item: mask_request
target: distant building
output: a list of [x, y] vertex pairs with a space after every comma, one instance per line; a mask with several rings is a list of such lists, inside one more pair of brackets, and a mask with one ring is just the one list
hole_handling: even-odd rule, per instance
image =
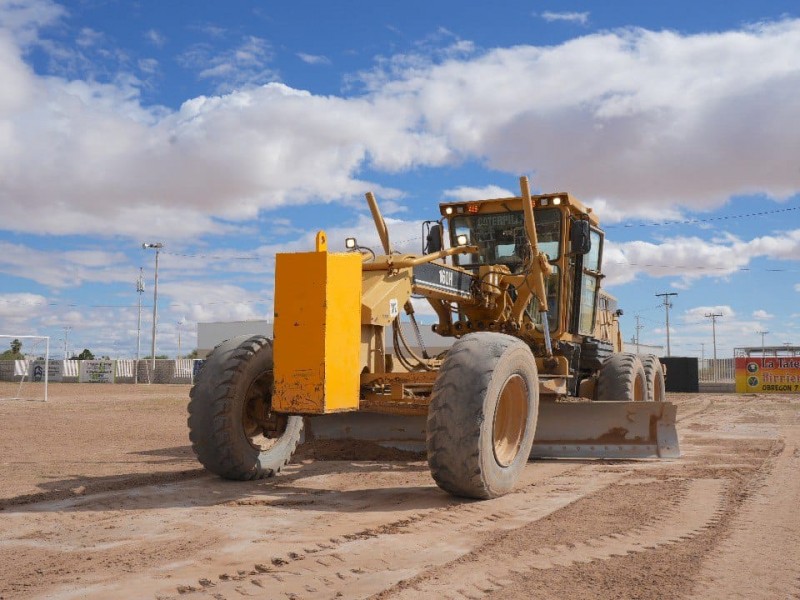
[[[273, 334], [273, 322], [268, 320], [247, 320], [245, 321], [235, 321], [198, 323], [197, 328], [198, 350], [198, 358], [205, 358], [213, 348], [224, 341], [240, 335], [259, 334], [272, 338]], [[438, 354], [451, 346], [455, 339], [440, 336], [432, 332], [430, 324], [420, 324], [419, 329], [427, 350], [431, 356]], [[417, 350], [419, 345], [410, 323], [403, 323], [402, 327], [405, 338], [408, 344], [412, 349]], [[389, 350], [393, 349], [392, 332], [391, 328], [386, 329], [386, 345]]]
[[240, 335], [261, 334], [272, 338], [273, 326], [272, 321], [264, 320], [248, 320], [244, 321], [236, 321], [197, 323], [198, 358], [205, 358], [213, 348], [224, 341]]

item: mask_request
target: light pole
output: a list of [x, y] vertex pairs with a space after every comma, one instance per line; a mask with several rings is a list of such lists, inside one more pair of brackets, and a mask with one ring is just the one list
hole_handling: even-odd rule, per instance
[[182, 318], [176, 323], [177, 327], [177, 332], [178, 350], [178, 354], [177, 358], [180, 359], [182, 358], [181, 353], [181, 327], [186, 322], [185, 318]]
[[158, 280], [158, 273], [159, 255], [160, 251], [163, 247], [163, 243], [157, 242], [159, 243], [142, 243], [142, 249], [155, 249], [154, 293], [153, 308], [152, 336], [151, 343], [151, 359], [152, 371], [151, 382], [155, 377], [156, 360], [155, 355], [156, 341], [157, 319]]
[[761, 335], [762, 357], [762, 365], [763, 367], [763, 362], [765, 358], [765, 346], [764, 339], [766, 334], [771, 333], [768, 331], [757, 331], [756, 333]]
[[140, 359], [140, 346], [141, 324], [142, 295], [145, 290], [144, 278], [143, 274], [143, 270], [140, 266], [140, 272], [137, 280], [136, 287], [138, 298], [137, 336], [136, 355], [136, 359], [134, 369], [134, 383], [138, 385], [138, 366]]

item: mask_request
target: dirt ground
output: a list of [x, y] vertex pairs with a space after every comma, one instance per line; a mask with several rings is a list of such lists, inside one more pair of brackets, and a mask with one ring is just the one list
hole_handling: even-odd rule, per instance
[[453, 598], [526, 599], [530, 598], [653, 599], [800, 598], [800, 396], [669, 395], [679, 406], [679, 428], [683, 458], [669, 461], [532, 461], [518, 489], [505, 497], [485, 502], [457, 500], [436, 488], [421, 457], [377, 452], [372, 448], [305, 448], [279, 477], [255, 482], [227, 482], [205, 473], [195, 461], [187, 441], [186, 416], [188, 386], [151, 386], [51, 384], [49, 403], [3, 400], [0, 409], [0, 598], [153, 598], [157, 599], [290, 598]]

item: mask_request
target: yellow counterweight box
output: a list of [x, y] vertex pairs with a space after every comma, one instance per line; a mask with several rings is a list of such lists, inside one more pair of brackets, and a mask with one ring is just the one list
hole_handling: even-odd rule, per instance
[[359, 253], [328, 253], [326, 235], [319, 231], [317, 238], [317, 252], [276, 254], [274, 333], [274, 385], [272, 409], [278, 412], [300, 414], [320, 414], [359, 409], [362, 261]]

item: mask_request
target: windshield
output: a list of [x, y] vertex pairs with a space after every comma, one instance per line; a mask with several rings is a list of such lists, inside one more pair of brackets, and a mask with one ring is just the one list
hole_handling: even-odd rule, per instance
[[[491, 264], [505, 264], [514, 272], [522, 267], [524, 254], [527, 244], [522, 211], [511, 211], [502, 213], [459, 215], [451, 220], [451, 233], [453, 241], [460, 235], [467, 235], [467, 244], [478, 246], [480, 253], [460, 255], [456, 258], [459, 265], [468, 267]], [[561, 217], [559, 209], [555, 208], [535, 210], [535, 220], [539, 249], [547, 255], [549, 260], [556, 260], [560, 253], [561, 229]]]

